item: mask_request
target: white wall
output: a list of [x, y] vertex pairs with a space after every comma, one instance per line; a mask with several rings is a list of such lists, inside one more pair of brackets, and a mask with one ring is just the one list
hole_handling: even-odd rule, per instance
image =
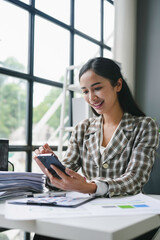
[[129, 86], [131, 91], [134, 96], [135, 94], [135, 69], [136, 47], [136, 20], [137, 4], [137, 0], [115, 0], [115, 25], [113, 55], [114, 60], [115, 60], [121, 63], [122, 73]]
[[137, 47], [136, 70], [136, 99], [143, 111], [148, 115], [156, 119], [160, 127], [160, 66], [160, 0], [138, 0], [137, 5]]

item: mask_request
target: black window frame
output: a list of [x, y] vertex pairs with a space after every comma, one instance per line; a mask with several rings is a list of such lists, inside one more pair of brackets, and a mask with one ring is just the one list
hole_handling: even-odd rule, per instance
[[[27, 155], [26, 160], [26, 171], [31, 172], [32, 170], [32, 154], [35, 149], [40, 146], [33, 145], [32, 140], [32, 131], [33, 125], [32, 127], [33, 109], [33, 83], [40, 83], [60, 88], [63, 88], [63, 84], [58, 82], [43, 78], [35, 76], [34, 74], [34, 46], [35, 16], [39, 16], [69, 31], [70, 33], [70, 39], [69, 60], [69, 64], [74, 66], [74, 36], [77, 35], [85, 39], [90, 41], [91, 43], [95, 43], [100, 49], [100, 56], [103, 56], [103, 50], [106, 49], [110, 51], [113, 49], [104, 43], [103, 37], [104, 27], [103, 23], [104, 15], [104, 2], [106, 1], [114, 5], [114, 2], [111, 0], [99, 0], [101, 7], [100, 22], [101, 26], [100, 31], [100, 41], [99, 41], [84, 33], [74, 28], [74, 23], [75, 9], [74, 11], [75, 0], [70, 0], [70, 23], [69, 25], [35, 8], [35, 0], [30, 0], [30, 5], [29, 5], [18, 0], [6, 0], [6, 1], [19, 7], [25, 10], [29, 13], [29, 45], [28, 68], [28, 73], [24, 73], [0, 67], [0, 73], [6, 75], [20, 78], [28, 82], [27, 97], [27, 141], [26, 145], [18, 145], [20, 146], [13, 145], [9, 145], [9, 152], [26, 152]], [[71, 126], [72, 122], [72, 102], [73, 92], [70, 92], [69, 98], [70, 106], [69, 117]], [[71, 70], [70, 75], [70, 84], [72, 84], [74, 80], [73, 79], [73, 73]], [[58, 146], [51, 146], [53, 151], [57, 151]], [[63, 150], [66, 150], [66, 147], [64, 145]]]

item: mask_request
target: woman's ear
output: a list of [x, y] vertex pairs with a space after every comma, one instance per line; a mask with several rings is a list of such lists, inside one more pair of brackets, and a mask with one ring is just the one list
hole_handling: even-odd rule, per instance
[[122, 88], [122, 82], [123, 82], [122, 78], [119, 78], [117, 81], [116, 89], [118, 93], [119, 92], [120, 92]]

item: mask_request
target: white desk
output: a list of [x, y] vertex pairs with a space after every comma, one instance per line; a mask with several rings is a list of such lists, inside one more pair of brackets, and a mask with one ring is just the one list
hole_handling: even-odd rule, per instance
[[97, 217], [90, 217], [62, 219], [49, 219], [33, 220], [17, 221], [9, 220], [4, 218], [4, 203], [0, 203], [0, 227], [19, 229], [21, 229], [27, 232], [35, 232], [42, 235], [51, 236], [72, 240], [82, 240], [82, 239], [86, 240], [90, 239], [95, 240], [99, 239], [100, 240], [127, 240], [138, 236], [142, 234], [155, 228], [160, 226], [160, 216], [156, 215], [130, 216]]

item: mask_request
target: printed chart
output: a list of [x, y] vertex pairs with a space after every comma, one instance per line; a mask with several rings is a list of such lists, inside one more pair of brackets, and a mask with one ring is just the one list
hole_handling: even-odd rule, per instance
[[152, 198], [143, 194], [138, 194], [134, 196], [118, 197], [108, 199], [102, 198], [97, 199], [90, 203], [88, 203], [87, 208], [89, 207], [90, 211], [95, 213], [93, 214], [95, 214], [99, 212], [99, 215], [117, 215], [136, 214], [151, 214], [160, 213], [160, 201]]

